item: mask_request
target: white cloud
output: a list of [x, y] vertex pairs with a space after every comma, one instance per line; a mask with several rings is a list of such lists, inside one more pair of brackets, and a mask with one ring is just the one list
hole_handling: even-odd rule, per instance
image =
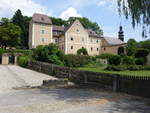
[[77, 11], [75, 8], [69, 7], [71, 8], [66, 9], [68, 10], [63, 11], [61, 15], [59, 16], [63, 19], [67, 19], [66, 20], [70, 17], [81, 17], [81, 16]]
[[8, 17], [10, 18], [18, 8], [19, 9], [22, 11], [23, 15], [29, 16], [33, 16], [31, 15], [36, 12], [38, 13], [42, 13], [46, 14], [44, 13], [49, 13], [48, 9], [44, 6], [41, 5], [37, 3], [32, 0], [0, 0], [0, 18], [3, 17]]
[[99, 1], [97, 5], [100, 6], [104, 6], [106, 3], [106, 1]]

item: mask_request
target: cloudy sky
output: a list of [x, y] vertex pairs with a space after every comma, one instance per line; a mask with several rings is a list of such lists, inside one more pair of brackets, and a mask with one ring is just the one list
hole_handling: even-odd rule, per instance
[[132, 27], [131, 23], [131, 19], [127, 20], [123, 17], [125, 16], [120, 17], [118, 13], [117, 4], [117, 0], [0, 0], [0, 18], [2, 17], [6, 17], [11, 18], [14, 13], [17, 9], [20, 9], [22, 11], [23, 15], [32, 16], [34, 12], [38, 13], [42, 13], [46, 14], [50, 16], [59, 17], [63, 19], [67, 19], [71, 16], [86, 17], [93, 21], [98, 23], [101, 28], [103, 29], [104, 33], [105, 36], [116, 37], [117, 37], [117, 33], [119, 28], [120, 22], [123, 27], [125, 34], [126, 41], [130, 38], [136, 38], [137, 41], [145, 40], [141, 37], [141, 34], [142, 30], [140, 26], [137, 26], [134, 30]]

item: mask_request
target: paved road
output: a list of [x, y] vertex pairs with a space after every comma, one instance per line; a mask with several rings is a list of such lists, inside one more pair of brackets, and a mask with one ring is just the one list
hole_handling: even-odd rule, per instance
[[[115, 93], [111, 92], [100, 91], [96, 91], [91, 89], [73, 88], [42, 88], [22, 89], [15, 90], [11, 88], [13, 87], [20, 87], [26, 85], [31, 85], [35, 86], [37, 85], [41, 85], [43, 79], [56, 79], [54, 78], [44, 74], [39, 73], [29, 70], [25, 69], [15, 66], [0, 66], [0, 90], [3, 90], [3, 92], [0, 92], [0, 113], [150, 113], [150, 100], [142, 98], [131, 96], [124, 94]], [[6, 90], [9, 89], [9, 91]]]
[[53, 79], [57, 79], [51, 76], [40, 73], [34, 71], [19, 67], [20, 66], [8, 65], [0, 65], [0, 93], [8, 91], [13, 88], [19, 87], [32, 86], [40, 86], [42, 84], [43, 80]]

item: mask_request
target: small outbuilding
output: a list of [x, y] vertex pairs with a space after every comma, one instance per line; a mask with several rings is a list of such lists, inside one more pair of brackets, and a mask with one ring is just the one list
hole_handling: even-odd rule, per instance
[[21, 54], [16, 53], [16, 54], [7, 53], [3, 53], [0, 57], [0, 64], [4, 65], [13, 64], [17, 64], [17, 57]]

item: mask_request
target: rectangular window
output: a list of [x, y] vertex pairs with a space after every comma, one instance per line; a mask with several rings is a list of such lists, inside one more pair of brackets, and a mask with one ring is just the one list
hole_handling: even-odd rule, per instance
[[43, 30], [41, 30], [41, 34], [44, 34], [46, 32]]
[[73, 49], [73, 46], [71, 46], [71, 49]]
[[82, 38], [82, 42], [84, 42], [84, 38]]
[[93, 51], [93, 47], [91, 47], [91, 51]]
[[99, 48], [97, 48], [97, 51], [99, 51]]
[[41, 38], [41, 42], [44, 43], [45, 41], [45, 39], [43, 38]]

